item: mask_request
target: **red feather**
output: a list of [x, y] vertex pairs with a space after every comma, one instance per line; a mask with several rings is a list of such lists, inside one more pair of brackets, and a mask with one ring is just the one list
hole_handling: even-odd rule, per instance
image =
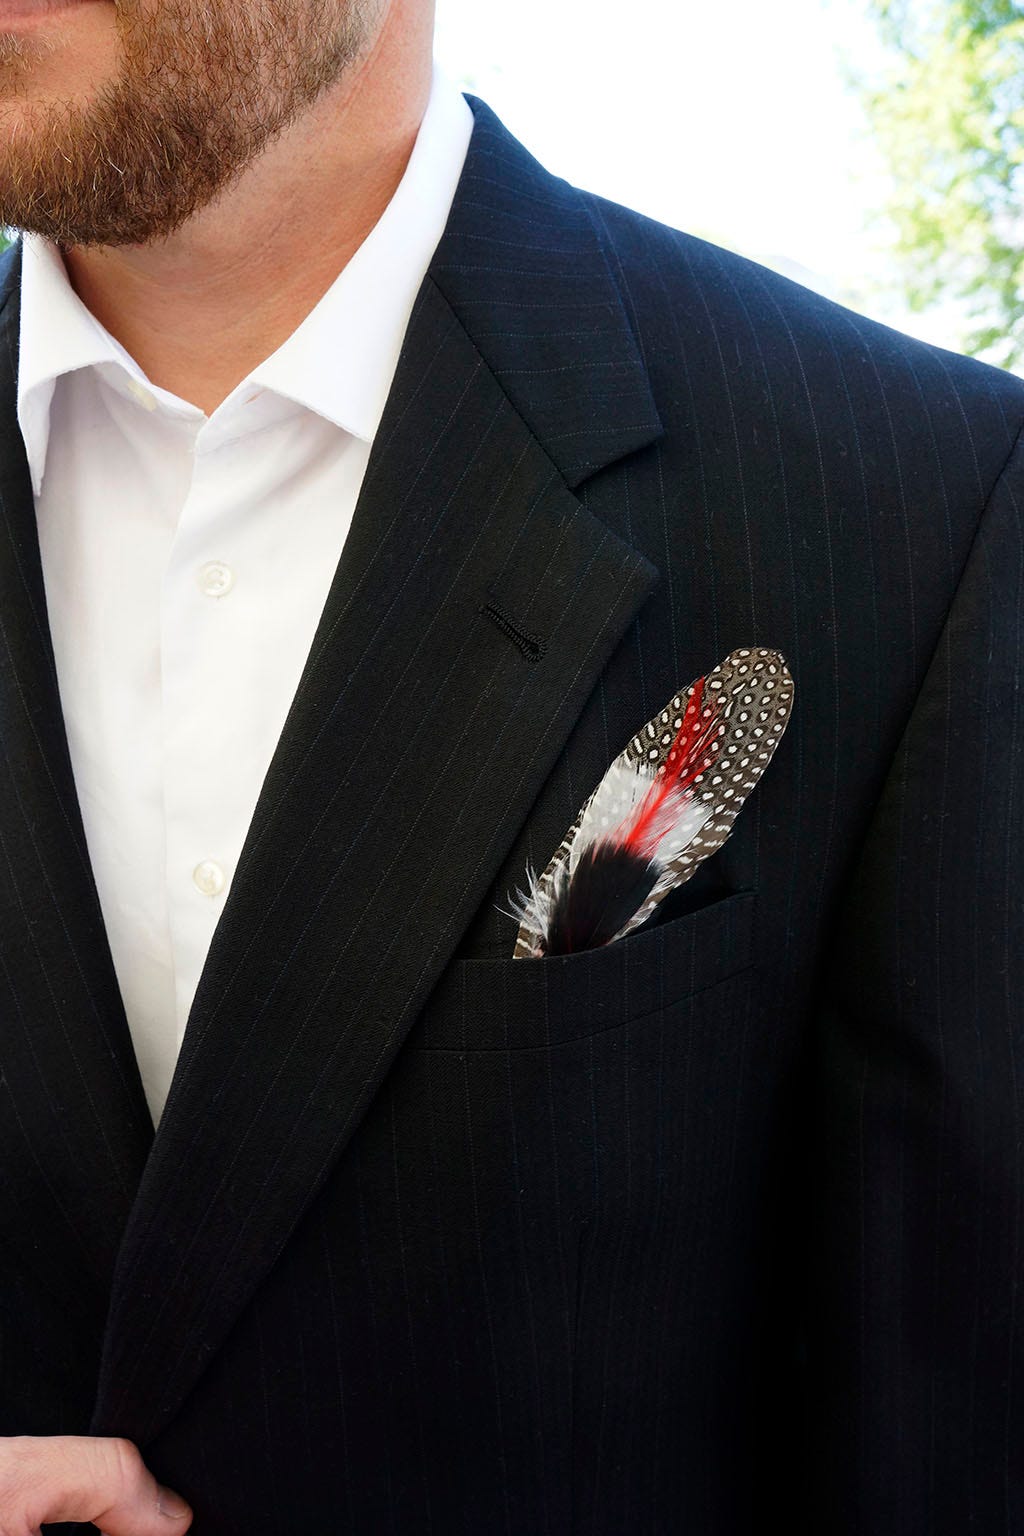
[[663, 767], [642, 800], [614, 837], [615, 844], [645, 859], [653, 857], [658, 843], [675, 820], [681, 800], [692, 781], [711, 763], [705, 756], [712, 736], [716, 733], [719, 714], [718, 700], [705, 720], [701, 716], [705, 681], [703, 676], [697, 679], [677, 733]]

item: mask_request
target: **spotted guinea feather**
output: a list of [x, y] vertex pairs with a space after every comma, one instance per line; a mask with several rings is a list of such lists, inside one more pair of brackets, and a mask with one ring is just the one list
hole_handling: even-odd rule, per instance
[[[519, 892], [513, 906], [520, 923], [514, 953], [518, 959], [556, 954], [550, 944], [564, 940], [564, 914], [572, 909], [624, 917], [614, 934], [607, 932], [608, 921], [592, 922], [593, 946], [626, 936], [646, 921], [667, 892], [689, 879], [702, 862], [725, 842], [742, 805], [762, 774], [788, 724], [794, 685], [782, 654], [763, 648], [742, 648], [731, 652], [719, 666], [678, 694], [630, 741], [584, 804], [541, 876], [530, 874], [527, 893]], [[586, 900], [581, 906], [571, 887], [579, 871], [584, 871]], [[652, 872], [652, 885], [642, 894], [637, 861]], [[582, 930], [578, 923], [573, 926], [573, 944]], [[640, 896], [632, 912], [626, 912], [634, 895]], [[614, 888], [597, 889], [603, 878]]]

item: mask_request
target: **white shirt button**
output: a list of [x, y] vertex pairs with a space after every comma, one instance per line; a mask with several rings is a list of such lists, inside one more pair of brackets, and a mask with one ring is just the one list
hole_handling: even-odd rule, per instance
[[157, 402], [152, 393], [136, 380], [132, 378], [127, 378], [127, 387], [130, 392], [147, 410], [152, 411], [157, 410]]
[[209, 561], [200, 568], [197, 574], [198, 585], [204, 594], [211, 597], [221, 597], [230, 591], [234, 583], [234, 573], [230, 567], [220, 561]]
[[211, 860], [205, 860], [196, 866], [193, 872], [193, 881], [199, 891], [208, 896], [215, 896], [221, 893], [226, 883], [225, 873], [219, 864]]

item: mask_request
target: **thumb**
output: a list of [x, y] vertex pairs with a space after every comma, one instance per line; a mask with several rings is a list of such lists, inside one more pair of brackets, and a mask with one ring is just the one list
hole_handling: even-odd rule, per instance
[[30, 1529], [47, 1522], [91, 1521], [108, 1536], [184, 1536], [192, 1521], [192, 1510], [176, 1493], [160, 1487], [145, 1465], [136, 1445], [124, 1439], [81, 1436], [21, 1437], [0, 1442], [0, 1451], [17, 1454], [17, 1487], [24, 1488], [26, 1496], [19, 1509], [7, 1494], [0, 1502], [0, 1529], [6, 1529], [6, 1519], [27, 1519]]

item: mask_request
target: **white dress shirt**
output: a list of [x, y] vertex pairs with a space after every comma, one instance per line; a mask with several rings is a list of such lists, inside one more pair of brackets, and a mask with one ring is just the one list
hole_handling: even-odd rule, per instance
[[348, 530], [415, 297], [447, 218], [472, 131], [473, 115], [461, 94], [435, 69], [429, 104], [404, 176], [381, 219], [314, 309], [277, 351], [250, 373], [211, 415], [155, 385], [76, 296], [57, 246], [35, 235], [24, 235], [17, 415], [32, 475], [47, 604], [69, 747], [92, 867], [124, 1006], [154, 1124], [162, 1112], [197, 985], [264, 779], [302, 672]]

